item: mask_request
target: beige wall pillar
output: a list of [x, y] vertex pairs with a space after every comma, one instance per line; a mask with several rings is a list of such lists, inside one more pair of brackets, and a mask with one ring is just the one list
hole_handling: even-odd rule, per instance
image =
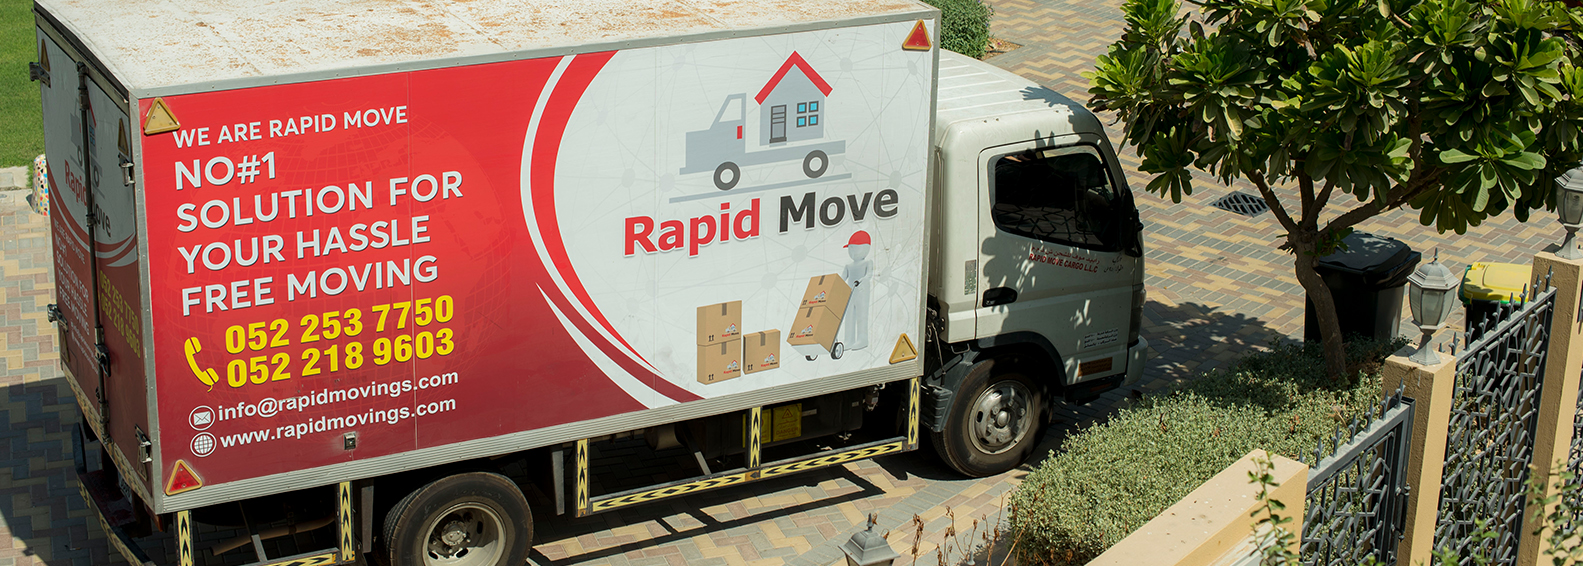
[[[1578, 319], [1580, 286], [1583, 281], [1583, 260], [1566, 260], [1547, 250], [1533, 256], [1533, 278], [1542, 278], [1548, 273], [1557, 293], [1555, 302], [1535, 441], [1532, 477], [1543, 479], [1548, 488], [1550, 474], [1559, 472], [1555, 465], [1559, 459], [1562, 467], [1569, 453], [1578, 396], [1580, 370], [1583, 366], [1583, 323]], [[1538, 565], [1544, 536], [1534, 534], [1532, 518], [1538, 508], [1531, 505], [1526, 509], [1517, 565]]]
[[1439, 353], [1440, 362], [1429, 366], [1418, 365], [1407, 358], [1417, 350], [1410, 345], [1388, 358], [1382, 370], [1382, 388], [1385, 395], [1393, 394], [1400, 386], [1406, 397], [1414, 399], [1414, 417], [1411, 450], [1406, 479], [1411, 488], [1403, 540], [1399, 543], [1397, 564], [1412, 565], [1431, 562], [1452, 398], [1456, 364], [1454, 356]]

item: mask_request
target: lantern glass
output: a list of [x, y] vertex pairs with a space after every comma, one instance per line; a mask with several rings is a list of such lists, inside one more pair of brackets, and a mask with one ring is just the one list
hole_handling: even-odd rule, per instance
[[1557, 211], [1563, 224], [1583, 224], [1583, 183], [1559, 182], [1556, 187], [1557, 193]]
[[1415, 325], [1420, 325], [1425, 317], [1422, 305], [1424, 290], [1420, 285], [1408, 285], [1408, 301], [1411, 313], [1412, 319]]
[[1459, 302], [1454, 296], [1451, 290], [1440, 291], [1441, 295], [1441, 310], [1439, 314], [1439, 323], [1443, 324], [1449, 320], [1451, 313]]
[[1444, 313], [1443, 302], [1446, 295], [1445, 291], [1433, 289], [1423, 289], [1422, 294], [1422, 314], [1424, 319], [1419, 322], [1420, 326], [1433, 327], [1439, 327], [1444, 321]]
[[[1583, 194], [1576, 190], [1562, 191], [1561, 204], [1558, 208], [1561, 212], [1561, 221], [1562, 225], [1580, 225], [1583, 221]], [[1583, 190], [1583, 187], [1578, 187], [1578, 190]]]

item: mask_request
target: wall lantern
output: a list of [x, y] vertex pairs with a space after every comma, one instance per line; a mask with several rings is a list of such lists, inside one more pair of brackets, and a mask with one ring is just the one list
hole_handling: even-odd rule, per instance
[[1583, 251], [1580, 251], [1576, 239], [1576, 233], [1583, 224], [1583, 167], [1575, 167], [1555, 179], [1555, 193], [1556, 208], [1563, 226], [1566, 230], [1566, 236], [1557, 255], [1562, 258], [1572, 260], [1583, 259]]
[[1408, 278], [1409, 286], [1408, 299], [1413, 321], [1422, 333], [1421, 345], [1409, 360], [1422, 365], [1432, 365], [1441, 362], [1438, 353], [1428, 347], [1433, 334], [1444, 325], [1457, 301], [1452, 293], [1460, 284], [1460, 280], [1446, 267], [1438, 262], [1438, 253], [1433, 261], [1417, 268]]
[[841, 546], [848, 566], [890, 566], [899, 556], [890, 546], [888, 542], [879, 534], [874, 532], [877, 517], [871, 515], [866, 529], [857, 533]]

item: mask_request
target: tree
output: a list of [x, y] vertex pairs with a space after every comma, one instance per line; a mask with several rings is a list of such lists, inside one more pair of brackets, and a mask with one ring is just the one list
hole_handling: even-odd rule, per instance
[[1122, 6], [1127, 28], [1089, 74], [1093, 109], [1115, 111], [1125, 127], [1123, 145], [1135, 145], [1144, 172], [1154, 175], [1146, 190], [1179, 202], [1193, 191], [1192, 169], [1209, 173], [1226, 186], [1241, 178], [1254, 185], [1285, 231], [1280, 248], [1295, 254], [1295, 276], [1316, 306], [1329, 374], [1344, 372], [1344, 352], [1334, 298], [1315, 269], [1316, 261], [1334, 250], [1359, 222], [1405, 205], [1418, 210], [1421, 223], [1458, 233], [1509, 210], [1522, 222], [1536, 209], [1553, 209], [1552, 179], [1579, 161], [1579, 131], [1583, 126], [1583, 75], [1578, 69], [1583, 10], [1550, 0], [1189, 0], [1196, 8], [1184, 14], [1180, 0], [1129, 0]]

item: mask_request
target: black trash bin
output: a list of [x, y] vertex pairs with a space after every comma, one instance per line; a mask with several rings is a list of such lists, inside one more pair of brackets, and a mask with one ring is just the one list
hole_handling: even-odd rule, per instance
[[[1400, 241], [1363, 232], [1354, 232], [1343, 240], [1346, 248], [1319, 259], [1316, 269], [1328, 286], [1336, 304], [1342, 335], [1357, 334], [1378, 339], [1391, 339], [1397, 335], [1404, 294], [1403, 286], [1420, 261], [1421, 255]], [[1320, 341], [1321, 335], [1312, 299], [1306, 301], [1305, 341]]]

